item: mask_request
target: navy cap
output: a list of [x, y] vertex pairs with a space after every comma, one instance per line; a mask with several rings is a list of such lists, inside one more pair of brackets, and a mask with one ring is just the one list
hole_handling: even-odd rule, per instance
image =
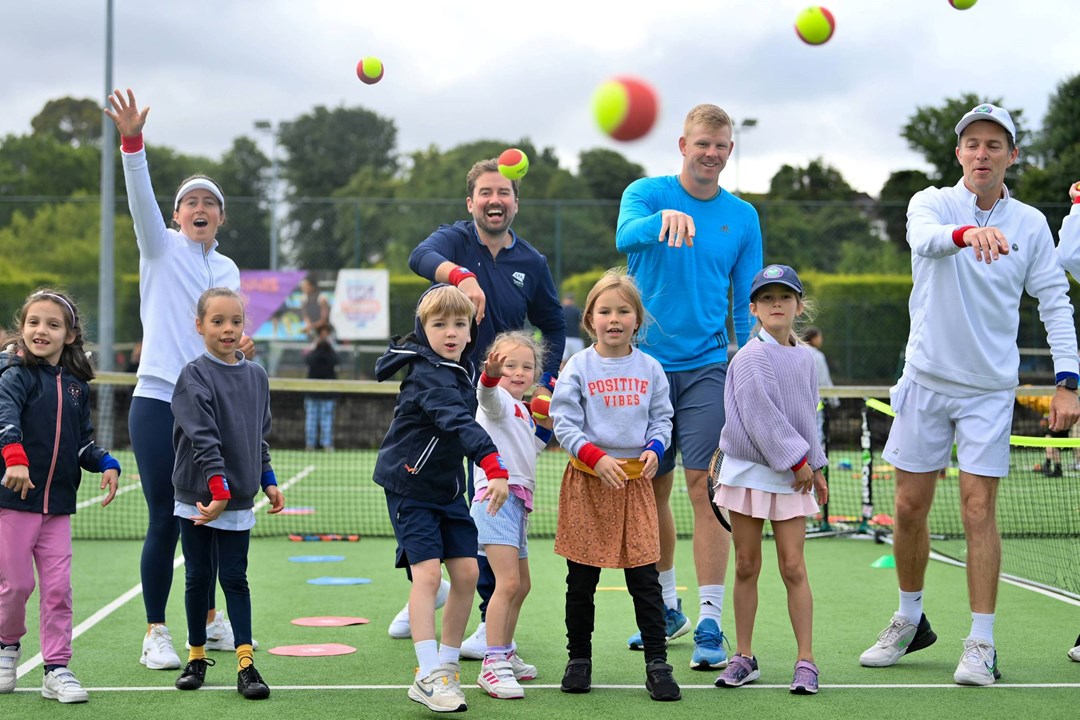
[[762, 287], [771, 284], [780, 284], [789, 287], [802, 296], [804, 291], [802, 283], [794, 269], [786, 265], [773, 264], [765, 267], [755, 275], [750, 291], [751, 302], [756, 294]]

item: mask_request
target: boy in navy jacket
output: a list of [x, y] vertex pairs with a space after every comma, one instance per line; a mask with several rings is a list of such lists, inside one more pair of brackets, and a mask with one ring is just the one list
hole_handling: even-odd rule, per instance
[[[441, 713], [468, 709], [459, 682], [461, 644], [477, 579], [477, 535], [465, 497], [464, 457], [484, 468], [488, 478], [508, 478], [508, 473], [489, 435], [475, 420], [477, 402], [470, 356], [475, 328], [473, 303], [459, 288], [441, 284], [428, 289], [418, 302], [414, 333], [391, 339], [387, 352], [376, 362], [376, 380], [383, 381], [406, 368], [392, 422], [380, 448], [373, 480], [384, 488], [390, 517], [398, 543], [396, 566], [407, 568], [413, 582], [408, 603], [418, 664], [415, 680], [409, 690], [409, 698]], [[451, 586], [444, 612], [442, 646], [436, 644], [434, 614], [442, 561], [447, 565]]]

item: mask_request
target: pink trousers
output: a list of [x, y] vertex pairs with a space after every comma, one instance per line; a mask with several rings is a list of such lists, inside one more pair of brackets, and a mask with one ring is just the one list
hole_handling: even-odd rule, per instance
[[51, 515], [0, 508], [0, 644], [11, 645], [19, 642], [26, 632], [26, 604], [35, 587], [34, 567], [36, 563], [40, 587], [40, 630], [41, 648], [44, 664], [68, 665], [71, 657], [73, 622], [71, 574], [72, 547], [70, 515]]

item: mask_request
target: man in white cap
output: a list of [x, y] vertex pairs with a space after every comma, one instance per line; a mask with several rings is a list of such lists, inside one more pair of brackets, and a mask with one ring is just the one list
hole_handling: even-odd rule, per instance
[[1044, 215], [1012, 197], [1004, 184], [1005, 171], [1017, 160], [1016, 129], [1007, 110], [985, 103], [967, 112], [955, 127], [958, 137], [956, 154], [964, 176], [951, 188], [929, 188], [916, 194], [909, 203], [907, 239], [912, 249], [913, 288], [909, 303], [911, 323], [903, 375], [890, 394], [895, 417], [883, 458], [897, 467], [894, 549], [900, 592], [900, 607], [875, 644], [861, 655], [860, 664], [870, 667], [892, 666], [904, 655], [930, 646], [937, 638], [923, 612], [924, 578], [929, 556], [929, 515], [939, 471], [946, 466], [955, 440], [960, 468], [960, 502], [967, 543], [967, 573], [972, 623], [953, 681], [962, 685], [989, 685], [1000, 679], [993, 630], [1001, 551], [995, 513], [998, 483], [1009, 471], [1009, 438], [1019, 363], [1017, 340], [1021, 291], [1037, 298], [1053, 359], [1057, 385], [1049, 416], [1051, 430], [1069, 429], [1079, 419], [1077, 343], [1066, 276], [1056, 260], [1054, 242]]

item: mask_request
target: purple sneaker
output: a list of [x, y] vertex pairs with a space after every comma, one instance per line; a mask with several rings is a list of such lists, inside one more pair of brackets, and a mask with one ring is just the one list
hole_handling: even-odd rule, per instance
[[794, 694], [805, 694], [803, 695], [816, 694], [818, 691], [818, 676], [819, 672], [817, 667], [813, 662], [801, 660], [795, 664], [793, 679], [790, 688], [790, 692]]
[[759, 679], [760, 674], [756, 657], [746, 657], [737, 653], [730, 660], [725, 670], [715, 681], [716, 687], [738, 687]]

